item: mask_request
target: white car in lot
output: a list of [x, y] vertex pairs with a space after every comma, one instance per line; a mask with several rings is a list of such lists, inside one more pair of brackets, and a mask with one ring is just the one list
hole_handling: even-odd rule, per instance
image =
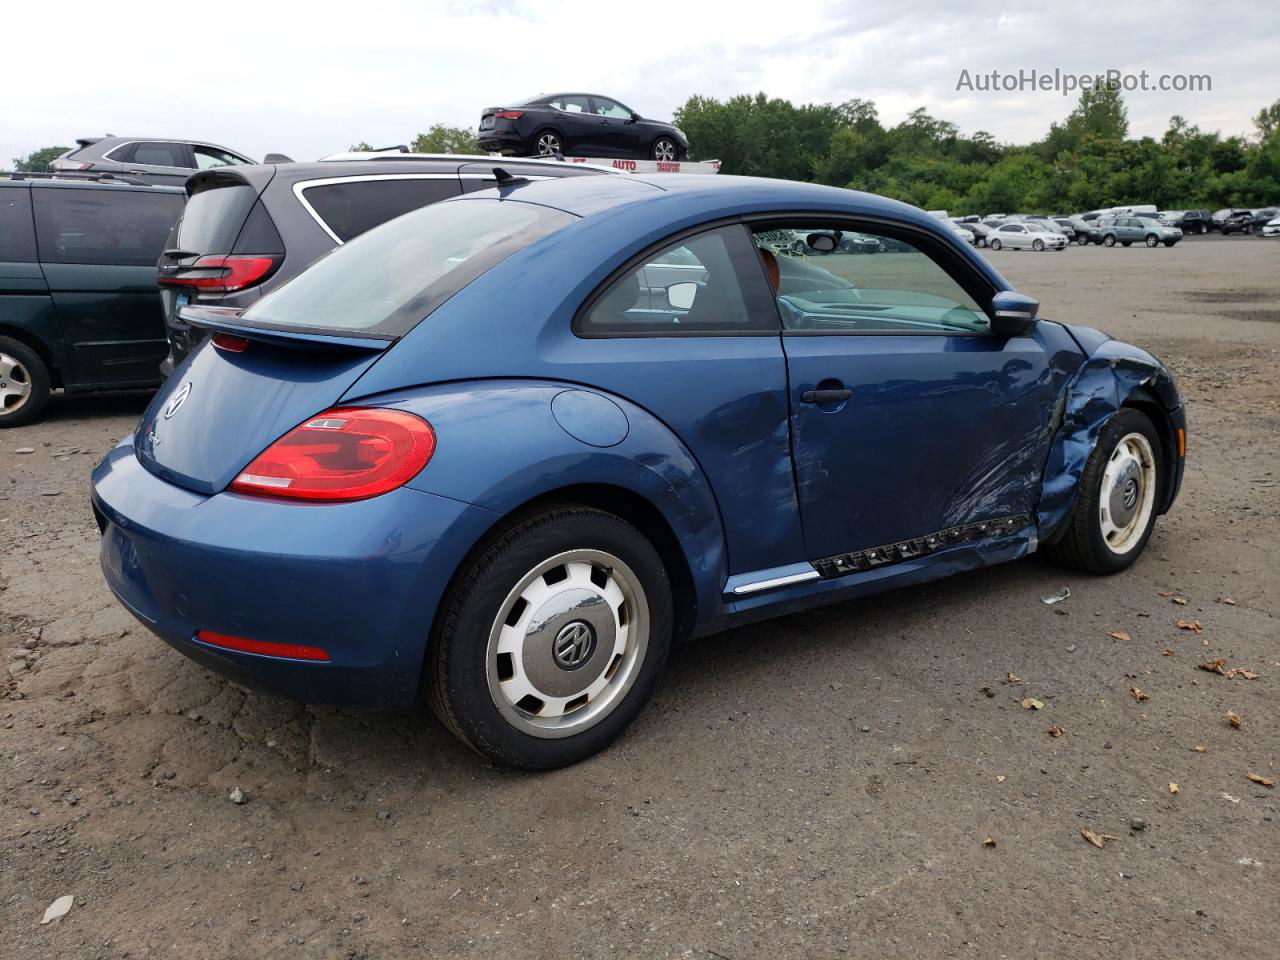
[[987, 235], [987, 244], [993, 251], [1005, 248], [1016, 250], [1027, 249], [1039, 252], [1047, 249], [1060, 251], [1066, 248], [1068, 241], [1064, 235], [1035, 220], [1006, 223]]
[[974, 233], [962, 226], [951, 221], [945, 221], [945, 223], [953, 233], [965, 242], [972, 245], [975, 241]]
[[1280, 216], [1269, 221], [1262, 227], [1261, 234], [1264, 237], [1280, 237]]

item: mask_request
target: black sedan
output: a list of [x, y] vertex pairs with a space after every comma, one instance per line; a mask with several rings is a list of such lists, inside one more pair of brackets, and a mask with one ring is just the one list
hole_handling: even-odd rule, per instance
[[671, 124], [645, 118], [616, 100], [598, 95], [581, 93], [559, 93], [536, 97], [511, 106], [485, 108], [479, 125], [478, 140], [481, 150], [517, 156], [551, 156], [559, 154], [599, 157], [677, 161], [687, 158], [688, 142], [684, 134]]

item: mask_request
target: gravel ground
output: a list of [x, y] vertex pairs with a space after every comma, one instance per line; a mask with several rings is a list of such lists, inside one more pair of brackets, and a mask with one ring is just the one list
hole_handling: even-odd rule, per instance
[[[143, 410], [145, 395], [56, 400], [47, 422], [0, 435], [0, 953], [17, 958], [687, 957], [726, 960], [760, 957], [1280, 957], [1280, 834], [1276, 791], [1247, 777], [1276, 778], [1280, 521], [1280, 241], [1208, 237], [1166, 248], [989, 254], [1015, 283], [1043, 300], [1045, 315], [1092, 324], [1151, 349], [1171, 364], [1190, 403], [1189, 467], [1182, 497], [1133, 570], [1109, 580], [1074, 575], [1038, 558], [731, 632], [679, 649], [658, 698], [613, 750], [567, 771], [527, 776], [488, 767], [428, 719], [307, 708], [242, 690], [194, 665], [150, 636], [110, 598], [97, 569], [97, 535], [85, 496], [88, 471]], [[63, 894], [77, 898], [68, 916], [42, 927], [43, 910]], [[1040, 600], [1067, 584], [1072, 598], [1052, 607]], [[1106, 838], [1102, 850], [1085, 842], [1082, 829]], [[1197, 668], [1220, 658], [1228, 675]]]

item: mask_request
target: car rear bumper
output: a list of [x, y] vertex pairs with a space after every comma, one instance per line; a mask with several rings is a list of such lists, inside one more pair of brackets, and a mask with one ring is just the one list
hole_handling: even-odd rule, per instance
[[[116, 597], [150, 630], [188, 657], [243, 684], [303, 702], [382, 708], [404, 708], [416, 699], [425, 651], [436, 608], [454, 569], [497, 516], [482, 508], [406, 488], [369, 500], [340, 504], [294, 504], [226, 493], [205, 496], [168, 483], [145, 470], [126, 439], [96, 467], [92, 481], [92, 502], [102, 535], [99, 557], [106, 580]], [[322, 647], [330, 660], [314, 662], [226, 650], [196, 640], [198, 629], [259, 641]]]
[[531, 146], [527, 139], [514, 131], [493, 130], [481, 131], [477, 138], [477, 142], [480, 149], [487, 152], [508, 153], [523, 153], [528, 151]]

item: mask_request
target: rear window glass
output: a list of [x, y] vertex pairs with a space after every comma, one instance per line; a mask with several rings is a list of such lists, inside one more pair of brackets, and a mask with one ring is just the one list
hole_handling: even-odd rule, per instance
[[346, 181], [303, 187], [302, 194], [305, 201], [339, 242], [345, 242], [404, 213], [459, 194], [462, 190], [456, 177], [451, 175], [447, 178], [406, 178]]
[[42, 261], [58, 263], [154, 266], [163, 250], [172, 226], [182, 212], [183, 199], [180, 193], [150, 193], [138, 190], [118, 190], [104, 187], [82, 188], [61, 188], [47, 187], [33, 191], [33, 198], [40, 256]]
[[0, 262], [32, 262], [36, 260], [29, 191], [25, 187], [0, 189]]
[[234, 244], [257, 197], [256, 189], [243, 182], [228, 182], [196, 191], [188, 200], [179, 229], [177, 241], [180, 249], [200, 254], [226, 254], [231, 252]]
[[514, 201], [471, 199], [432, 205], [410, 212], [341, 246], [285, 285], [253, 305], [241, 318], [247, 324], [388, 336], [402, 335], [465, 285], [507, 257], [574, 220], [572, 214]]

